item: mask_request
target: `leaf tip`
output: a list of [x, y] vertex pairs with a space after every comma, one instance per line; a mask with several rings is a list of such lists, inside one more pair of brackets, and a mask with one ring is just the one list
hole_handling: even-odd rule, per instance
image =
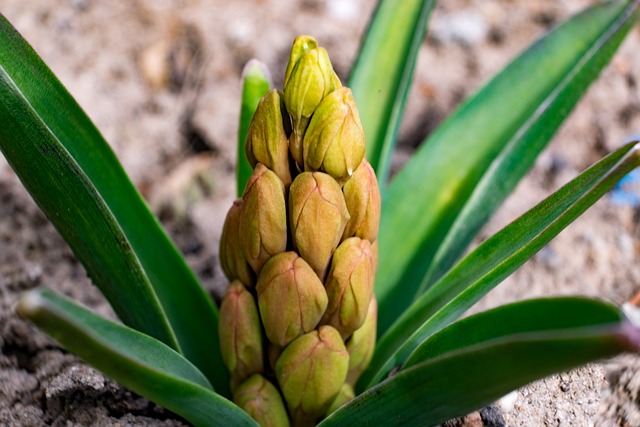
[[32, 318], [38, 314], [44, 305], [44, 300], [40, 291], [36, 290], [27, 293], [20, 297], [15, 306], [15, 311], [18, 315], [20, 317], [24, 319], [28, 319]]
[[271, 74], [266, 64], [259, 60], [254, 58], [248, 61], [245, 65], [242, 71], [241, 78], [242, 82], [248, 78], [258, 78], [266, 80], [271, 87], [272, 81]]

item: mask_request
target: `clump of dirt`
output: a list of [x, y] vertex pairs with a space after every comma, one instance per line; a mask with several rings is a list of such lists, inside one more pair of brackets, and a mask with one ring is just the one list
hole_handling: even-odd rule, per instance
[[[226, 284], [217, 262], [217, 245], [223, 219], [235, 196], [234, 172], [241, 69], [250, 58], [257, 57], [272, 69], [276, 86], [280, 86], [290, 45], [296, 34], [313, 34], [329, 51], [338, 74], [345, 80], [374, 4], [365, 0], [243, 1], [168, 0], [161, 2], [137, 0], [131, 2], [3, 0], [3, 13], [25, 36], [97, 124], [131, 176], [212, 295], [218, 297]], [[34, 204], [0, 156], [0, 402], [0, 424], [13, 426], [186, 425], [179, 417], [126, 390], [65, 351], [39, 331], [16, 317], [11, 308], [22, 291], [45, 285], [67, 295], [107, 317], [116, 318], [60, 237]], [[585, 0], [512, 2], [469, 0], [453, 0], [439, 4], [434, 11], [427, 40], [423, 43], [394, 162], [397, 171], [424, 139], [458, 104], [544, 31], [591, 2]], [[556, 294], [586, 294], [622, 303], [637, 293], [639, 278], [638, 204], [631, 198], [606, 197], [479, 304], [475, 311], [523, 298]], [[479, 241], [489, 236], [598, 159], [640, 131], [640, 56], [640, 31], [636, 28], [522, 183], [480, 235]], [[467, 425], [537, 425], [638, 425], [638, 358], [624, 357], [608, 365], [593, 365], [549, 378], [517, 391], [492, 408], [467, 416]]]

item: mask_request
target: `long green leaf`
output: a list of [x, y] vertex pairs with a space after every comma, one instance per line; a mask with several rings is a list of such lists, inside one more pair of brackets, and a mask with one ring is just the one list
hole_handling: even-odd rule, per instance
[[448, 270], [462, 253], [477, 232], [526, 172], [585, 90], [608, 61], [637, 18], [639, 1], [605, 1], [570, 19], [533, 45], [464, 104], [436, 130], [394, 180], [385, 193], [379, 240], [380, 261], [376, 289], [380, 302], [379, 331], [384, 332], [412, 301], [418, 291], [422, 292]]
[[455, 319], [519, 267], [617, 183], [622, 177], [640, 164], [640, 145], [636, 142], [623, 146], [594, 165], [492, 237], [485, 241], [461, 261], [440, 280], [410, 306], [390, 329], [380, 339], [368, 370], [362, 376], [359, 385], [364, 390], [380, 381], [393, 369], [402, 364], [420, 343]]
[[107, 320], [63, 297], [47, 290], [35, 290], [22, 297], [17, 307], [18, 313], [31, 321], [48, 333], [66, 348], [126, 387], [173, 411], [198, 426], [231, 425], [257, 426], [255, 422], [243, 411], [231, 402], [215, 393], [205, 376], [194, 366], [179, 354], [161, 342], [135, 330]]
[[431, 336], [420, 344], [403, 365], [403, 369], [443, 355], [494, 340], [507, 340], [511, 337], [526, 334], [540, 334], [574, 328], [595, 327], [605, 324], [622, 322], [625, 318], [617, 307], [599, 300], [583, 297], [557, 297], [527, 300], [504, 305], [457, 321]]
[[223, 371], [217, 335], [218, 314], [214, 305], [141, 198], [102, 136], [66, 90], [21, 36], [15, 31], [4, 17], [0, 16], [0, 149], [34, 199], [68, 243], [75, 254], [125, 323], [162, 341], [181, 352], [205, 373], [219, 392], [228, 391], [228, 375]]
[[[572, 310], [567, 315], [578, 314], [579, 320], [562, 319], [563, 313], [547, 311], [544, 304], [524, 303], [518, 307], [502, 307], [468, 321], [463, 327], [452, 325], [447, 337], [452, 343], [440, 343], [445, 346], [440, 354], [421, 354], [427, 359], [423, 361], [416, 357], [415, 364], [406, 368], [377, 386], [365, 392], [327, 418], [320, 426], [329, 427], [360, 425], [377, 425], [384, 419], [384, 425], [394, 426], [415, 425], [427, 426], [436, 425], [456, 416], [463, 415], [492, 402], [509, 392], [534, 380], [596, 360], [640, 349], [640, 330], [626, 320], [618, 321], [621, 317], [614, 307], [604, 303], [566, 300], [555, 305]], [[514, 326], [512, 334], [505, 328], [492, 338], [490, 333], [480, 333], [468, 340], [469, 346], [454, 346], [455, 338], [464, 332], [475, 333], [475, 323], [482, 327], [509, 322]], [[519, 322], [528, 322], [526, 315], [533, 315], [540, 322], [545, 315], [555, 318], [558, 327], [549, 322], [539, 329], [517, 326]]]
[[252, 172], [252, 168], [246, 156], [245, 147], [245, 143], [250, 123], [260, 100], [271, 88], [270, 76], [267, 68], [265, 64], [256, 60], [252, 60], [248, 62], [243, 71], [243, 86], [240, 115], [238, 136], [237, 163], [236, 171], [237, 175], [237, 197], [242, 197], [243, 192], [247, 182]]
[[380, 0], [361, 44], [360, 50], [350, 75], [349, 84], [356, 100], [367, 140], [367, 157], [377, 174], [381, 189], [385, 186], [389, 171], [399, 125], [402, 117], [415, 66], [418, 51], [425, 35], [428, 18], [435, 2], [434, 0]]

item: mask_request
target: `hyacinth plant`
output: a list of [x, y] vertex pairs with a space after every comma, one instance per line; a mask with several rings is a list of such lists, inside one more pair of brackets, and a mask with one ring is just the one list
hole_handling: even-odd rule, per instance
[[38, 56], [2, 16], [0, 20], [0, 149], [33, 197], [54, 224], [124, 324], [112, 322], [47, 289], [30, 291], [17, 303], [17, 311], [76, 354], [128, 388], [177, 413], [195, 425], [366, 425], [384, 421], [386, 425], [434, 425], [478, 408], [535, 379], [592, 361], [640, 349], [640, 330], [619, 307], [599, 300], [579, 297], [545, 298], [512, 303], [459, 320], [455, 320], [640, 164], [637, 142], [622, 145], [466, 255], [467, 246], [524, 174], [638, 19], [640, 1], [618, 0], [598, 4], [570, 18], [543, 36], [455, 111], [430, 136], [392, 180], [388, 180], [390, 160], [418, 52], [434, 2], [381, 0], [368, 27], [348, 81], [343, 85], [332, 70], [328, 55], [311, 37], [296, 38], [285, 74], [283, 93], [271, 88], [264, 69], [255, 62], [246, 69], [240, 118], [237, 199], [229, 210], [221, 241], [220, 262], [230, 282], [219, 309], [209, 297], [146, 206], [99, 132]]

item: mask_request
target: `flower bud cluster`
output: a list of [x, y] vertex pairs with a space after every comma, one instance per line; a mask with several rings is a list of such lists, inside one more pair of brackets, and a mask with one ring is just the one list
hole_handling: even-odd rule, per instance
[[248, 160], [254, 169], [241, 199], [234, 202], [225, 221], [220, 246], [221, 265], [230, 283], [221, 305], [219, 329], [223, 359], [230, 372], [234, 401], [262, 425], [301, 426], [312, 425], [353, 398], [355, 383], [370, 361], [375, 344], [377, 307], [373, 291], [377, 260], [377, 239], [381, 202], [375, 173], [365, 159], [365, 137], [353, 96], [349, 89], [342, 86], [324, 49], [312, 37], [300, 36], [294, 42], [284, 81], [284, 92], [270, 90], [260, 102], [250, 125], [245, 147]]

